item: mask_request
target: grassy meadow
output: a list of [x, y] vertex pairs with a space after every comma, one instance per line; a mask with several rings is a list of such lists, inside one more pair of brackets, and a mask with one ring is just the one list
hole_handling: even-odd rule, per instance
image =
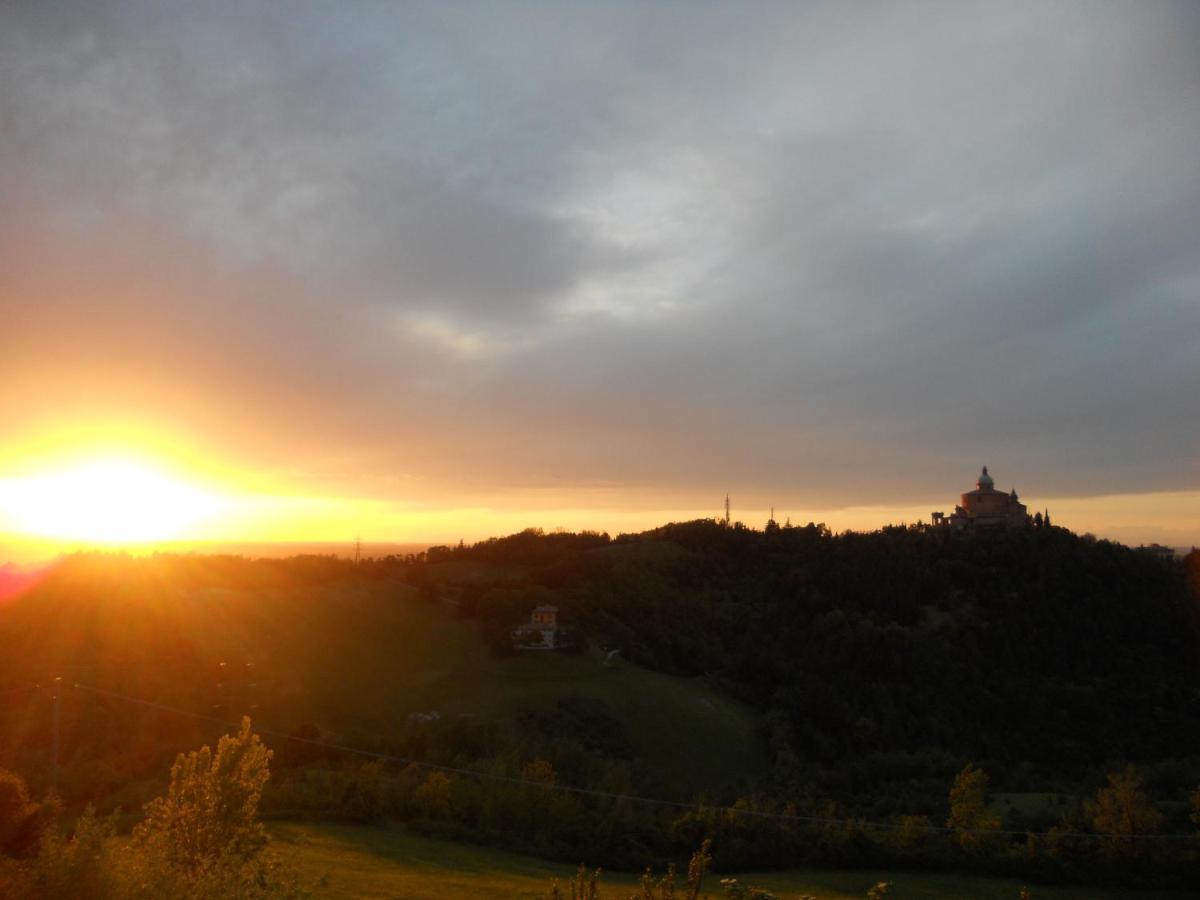
[[[330, 898], [410, 898], [414, 900], [528, 900], [547, 897], [552, 879], [567, 880], [575, 873], [572, 867], [495, 850], [430, 839], [394, 830], [353, 826], [279, 823], [272, 825], [274, 850], [292, 863], [318, 896]], [[736, 874], [740, 882], [774, 891], [782, 900], [809, 894], [821, 900], [860, 900], [878, 880], [894, 883], [888, 900], [1016, 900], [1023, 883], [1009, 879], [939, 873], [802, 869], [782, 872]], [[1029, 885], [1034, 900], [1184, 900], [1190, 893], [1093, 888], [1070, 888]], [[604, 873], [602, 897], [616, 900], [629, 896], [638, 877], [631, 873]], [[708, 876], [705, 898], [723, 897], [718, 876]]]

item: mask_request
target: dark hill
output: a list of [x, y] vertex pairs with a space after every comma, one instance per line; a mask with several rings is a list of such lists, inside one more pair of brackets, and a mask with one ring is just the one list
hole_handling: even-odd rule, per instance
[[419, 579], [463, 596], [502, 647], [504, 627], [521, 609], [507, 598], [534, 593], [563, 607], [563, 615], [597, 641], [646, 666], [681, 674], [705, 674], [769, 715], [771, 743], [780, 759], [834, 762], [869, 754], [934, 752], [1003, 763], [1030, 762], [1073, 774], [1108, 760], [1155, 760], [1189, 754], [1200, 744], [1200, 642], [1196, 601], [1188, 596], [1183, 566], [1166, 564], [1120, 545], [1081, 537], [1059, 528], [966, 537], [911, 528], [833, 535], [819, 526], [758, 531], [701, 520], [607, 541], [603, 536], [525, 533], [468, 548], [435, 550]]

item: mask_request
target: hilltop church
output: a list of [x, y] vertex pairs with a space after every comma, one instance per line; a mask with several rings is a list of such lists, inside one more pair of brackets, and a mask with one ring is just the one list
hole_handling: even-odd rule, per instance
[[992, 529], [1016, 529], [1028, 527], [1032, 522], [1025, 505], [1020, 502], [1015, 488], [1009, 493], [995, 489], [994, 482], [985, 465], [977, 482], [977, 489], [961, 495], [960, 503], [948, 518], [943, 512], [932, 512], [933, 526], [947, 527], [956, 532]]

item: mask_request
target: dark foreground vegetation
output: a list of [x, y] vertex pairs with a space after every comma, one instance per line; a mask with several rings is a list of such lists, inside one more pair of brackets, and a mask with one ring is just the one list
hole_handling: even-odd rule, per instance
[[[1033, 893], [1017, 881], [904, 873], [900, 884], [867, 872], [799, 871], [718, 877], [711, 874], [711, 840], [704, 840], [682, 869], [670, 863], [660, 875], [647, 867], [640, 877], [622, 873], [613, 878], [580, 865], [573, 876], [542, 861], [417, 837], [398, 830], [290, 824], [273, 829], [283, 841], [273, 846], [257, 813], [272, 754], [244, 720], [236, 733], [221, 737], [214, 752], [207, 746], [176, 758], [165, 793], [149, 802], [130, 836], [119, 835], [114, 818], [102, 821], [89, 806], [69, 827], [54, 803], [30, 803], [21, 779], [3, 772], [0, 810], [0, 895], [18, 900], [135, 900], [139, 898], [267, 898], [403, 896], [428, 900], [543, 896], [550, 900], [594, 900], [624, 898], [631, 900], [777, 900], [785, 896], [801, 900], [867, 898], [906, 897], [979, 897], [1031, 900]], [[1149, 900], [1146, 891], [1105, 891], [1108, 900]], [[1084, 896], [1076, 890], [1038, 889], [1037, 897], [1064, 899]]]
[[114, 898], [132, 900], [167, 898], [285, 898], [302, 896], [296, 877], [268, 851], [266, 830], [258, 818], [259, 799], [269, 776], [269, 753], [244, 719], [239, 733], [222, 737], [214, 751], [207, 746], [177, 758], [166, 793], [146, 804], [143, 817], [127, 840], [116, 839], [117, 819], [100, 820], [89, 806], [68, 830], [60, 821], [55, 802], [29, 803], [23, 782], [11, 773], [0, 772], [0, 896], [38, 900], [45, 898]]
[[[136, 809], [162, 787], [160, 771], [177, 751], [212, 738], [221, 721], [253, 708], [276, 755], [274, 776], [262, 799], [268, 814], [401, 822], [426, 833], [625, 869], [682, 857], [710, 838], [716, 871], [811, 865], [976, 869], [1036, 880], [1200, 886], [1200, 553], [1176, 566], [1056, 528], [970, 538], [907, 528], [834, 536], [820, 526], [749, 529], [699, 520], [629, 536], [524, 533], [479, 544], [355, 564], [331, 558], [250, 561], [227, 557], [71, 557], [0, 609], [0, 685], [11, 690], [0, 703], [0, 761], [45, 793], [53, 726], [44, 686], [56, 673], [81, 686], [62, 702], [58, 800], [66, 808]], [[692, 783], [671, 774], [702, 758], [710, 734], [670, 724], [665, 763], [641, 753], [650, 724], [622, 713], [613, 690], [645, 690], [645, 669], [679, 676], [681, 706], [723, 695], [745, 706], [752, 728], [719, 732], [721, 740], [767, 750], [761, 769], [737, 761]], [[573, 649], [532, 659], [512, 651], [510, 632], [542, 602], [558, 606]], [[554, 673], [586, 669], [608, 691], [553, 691]], [[506, 686], [471, 708], [454, 706], [453, 694], [494, 684]], [[389, 643], [418, 666], [384, 672]], [[337, 749], [348, 745], [382, 755], [373, 759]]]

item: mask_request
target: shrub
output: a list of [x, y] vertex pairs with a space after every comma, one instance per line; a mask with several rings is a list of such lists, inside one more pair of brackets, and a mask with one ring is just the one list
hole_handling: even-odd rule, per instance
[[57, 804], [53, 801], [39, 803], [31, 801], [25, 782], [14, 773], [0, 768], [0, 854], [16, 857], [27, 857], [36, 853], [41, 837], [57, 813]]
[[121, 892], [114, 865], [115, 860], [111, 841], [114, 831], [114, 820], [98, 820], [89, 806], [76, 823], [74, 834], [69, 838], [53, 828], [47, 831], [38, 854], [16, 894], [40, 898], [97, 898], [118, 896]]

